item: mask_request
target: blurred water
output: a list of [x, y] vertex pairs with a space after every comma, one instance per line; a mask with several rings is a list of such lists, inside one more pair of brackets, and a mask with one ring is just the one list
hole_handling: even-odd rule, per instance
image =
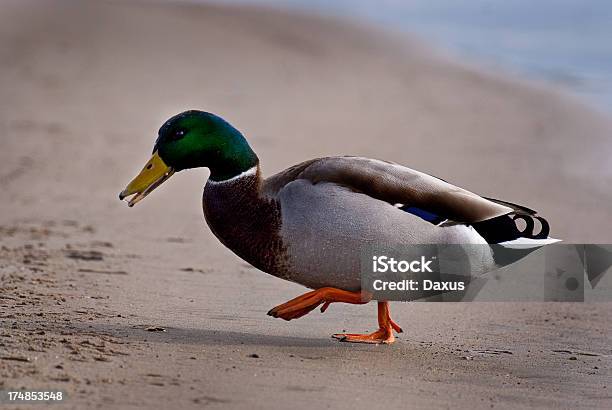
[[606, 111], [612, 112], [612, 1], [608, 0], [436, 0], [225, 0], [234, 3], [262, 3], [354, 18], [414, 34], [442, 48], [492, 67], [504, 69], [559, 85], [585, 98]]

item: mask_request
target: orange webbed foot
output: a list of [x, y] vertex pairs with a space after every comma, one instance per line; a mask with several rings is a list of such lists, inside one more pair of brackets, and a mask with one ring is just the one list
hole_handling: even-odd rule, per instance
[[331, 336], [343, 342], [379, 344], [390, 344], [395, 341], [394, 330], [399, 333], [403, 333], [401, 327], [390, 318], [390, 313], [389, 302], [383, 301], [378, 301], [378, 317], [379, 329], [371, 334], [355, 334], [351, 333], [341, 334], [335, 334]]
[[394, 343], [395, 339], [391, 328], [385, 329], [381, 328], [375, 332], [368, 334], [359, 334], [345, 333], [335, 334], [331, 337], [343, 342], [359, 343], [378, 344], [389, 344]]

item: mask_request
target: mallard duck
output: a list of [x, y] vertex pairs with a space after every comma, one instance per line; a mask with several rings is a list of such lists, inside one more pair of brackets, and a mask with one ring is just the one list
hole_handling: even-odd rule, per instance
[[[431, 244], [510, 244], [514, 242], [543, 244], [548, 242], [548, 223], [531, 209], [500, 200], [482, 197], [438, 178], [391, 162], [360, 157], [341, 156], [312, 159], [296, 165], [266, 179], [262, 176], [258, 158], [241, 132], [220, 117], [207, 112], [192, 110], [173, 116], [161, 126], [151, 157], [142, 170], [119, 195], [120, 199], [131, 197], [128, 203], [131, 208], [178, 171], [205, 166], [211, 171], [203, 192], [203, 209], [206, 222], [216, 237], [238, 256], [255, 267], [276, 277], [295, 282], [313, 290], [271, 309], [267, 315], [286, 320], [298, 319], [320, 306], [323, 313], [332, 303], [366, 304], [373, 297], [361, 289], [359, 253], [363, 246], [372, 243]], [[391, 318], [388, 301], [378, 301], [378, 330], [370, 334], [333, 334], [334, 338], [348, 342], [375, 343], [392, 343], [395, 339], [394, 333], [403, 331]], [[533, 228], [533, 219], [540, 219], [542, 229], [536, 236], [529, 228], [520, 232], [515, 221], [519, 217]]]

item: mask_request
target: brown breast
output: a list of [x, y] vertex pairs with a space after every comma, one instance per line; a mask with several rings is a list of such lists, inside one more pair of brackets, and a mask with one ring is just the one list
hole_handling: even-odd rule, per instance
[[260, 172], [258, 167], [256, 172], [232, 180], [220, 182], [209, 181], [204, 188], [203, 199], [203, 208], [206, 221], [217, 238], [227, 247], [244, 260], [261, 270], [276, 276], [283, 276], [288, 267], [285, 247], [280, 236], [281, 216], [280, 203], [274, 199], [265, 197], [260, 193], [262, 182]]

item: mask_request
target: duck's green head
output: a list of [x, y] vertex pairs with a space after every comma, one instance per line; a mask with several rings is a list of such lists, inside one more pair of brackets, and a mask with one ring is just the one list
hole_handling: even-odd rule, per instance
[[120, 199], [135, 195], [129, 202], [129, 206], [133, 206], [165, 181], [175, 172], [190, 168], [205, 167], [210, 168], [210, 179], [216, 181], [222, 181], [233, 177], [257, 165], [259, 160], [241, 133], [222, 118], [210, 113], [196, 110], [191, 110], [179, 114], [166, 121], [159, 130], [159, 134], [154, 146], [153, 155], [137, 177], [133, 179], [119, 195]]

